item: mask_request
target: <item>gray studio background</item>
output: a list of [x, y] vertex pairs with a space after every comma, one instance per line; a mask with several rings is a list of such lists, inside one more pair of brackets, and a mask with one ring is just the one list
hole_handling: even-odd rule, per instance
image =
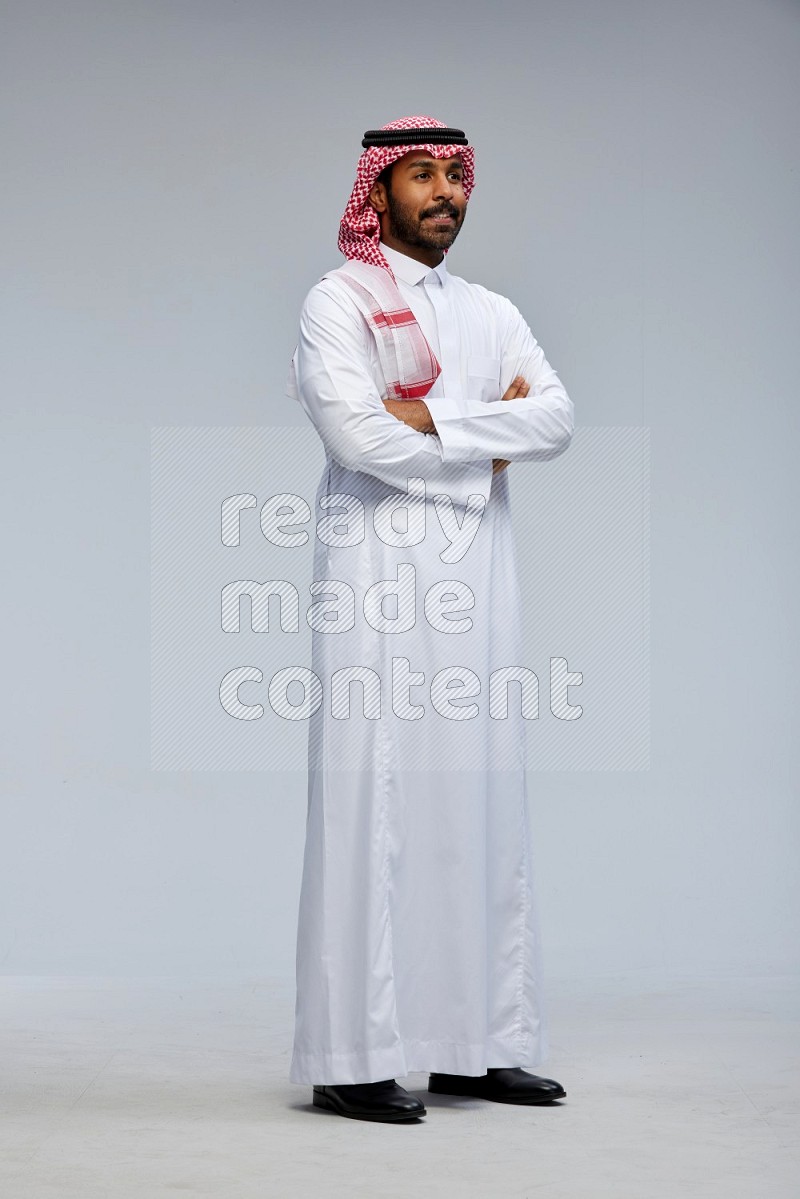
[[4, 290], [3, 295], [3, 832], [0, 841], [0, 962], [4, 974], [292, 974], [305, 816], [305, 778], [296, 772], [158, 772], [150, 769], [150, 429], [155, 426], [257, 426], [305, 422], [282, 391], [302, 297], [322, 272], [340, 262], [335, 236], [365, 128], [420, 111], [465, 128], [477, 149], [477, 183], [466, 224], [447, 266], [514, 299], [573, 397], [579, 426], [649, 428], [652, 491], [650, 529], [650, 770], [532, 774], [533, 816], [545, 967], [551, 979], [657, 972], [789, 972], [797, 950], [796, 602], [798, 6], [787, 2], [535, 3], [302, 5], [141, 2], [4, 5], [2, 44]]

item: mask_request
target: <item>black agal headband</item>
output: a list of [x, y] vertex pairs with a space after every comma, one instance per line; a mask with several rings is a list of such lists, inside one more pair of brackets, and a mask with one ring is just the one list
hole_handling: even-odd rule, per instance
[[383, 129], [366, 130], [361, 144], [365, 148], [375, 146], [379, 147], [428, 144], [442, 144], [469, 145], [463, 130], [446, 127], [416, 127], [417, 128], [387, 130]]

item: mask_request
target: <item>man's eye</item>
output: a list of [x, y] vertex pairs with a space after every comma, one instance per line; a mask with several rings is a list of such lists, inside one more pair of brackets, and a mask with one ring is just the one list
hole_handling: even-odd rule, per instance
[[[462, 174], [456, 170], [448, 173], [456, 182], [462, 182]], [[430, 172], [426, 171], [422, 171], [417, 173], [414, 178], [418, 179], [430, 177]]]

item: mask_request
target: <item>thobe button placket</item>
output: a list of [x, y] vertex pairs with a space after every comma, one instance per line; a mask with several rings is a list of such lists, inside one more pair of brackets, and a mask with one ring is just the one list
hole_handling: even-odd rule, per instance
[[435, 312], [439, 338], [442, 373], [443, 394], [451, 398], [459, 398], [461, 393], [459, 360], [460, 348], [455, 317], [447, 297], [444, 283], [436, 271], [431, 271], [422, 281]]

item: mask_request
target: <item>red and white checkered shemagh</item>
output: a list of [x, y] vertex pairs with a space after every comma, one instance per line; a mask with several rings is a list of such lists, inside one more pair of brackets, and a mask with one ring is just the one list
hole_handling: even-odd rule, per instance
[[[380, 220], [367, 199], [377, 177], [388, 166], [411, 151], [423, 151], [436, 158], [460, 157], [463, 165], [463, 188], [467, 201], [474, 185], [474, 147], [455, 144], [421, 144], [365, 148], [358, 162], [355, 183], [340, 224], [338, 247], [348, 260], [336, 273], [350, 288], [361, 310], [374, 331], [387, 384], [388, 398], [415, 399], [426, 396], [440, 372], [441, 368], [414, 315], [404, 302], [389, 264], [380, 249]], [[446, 128], [445, 123], [425, 115], [414, 115], [390, 122], [380, 128], [387, 130], [433, 127]]]

